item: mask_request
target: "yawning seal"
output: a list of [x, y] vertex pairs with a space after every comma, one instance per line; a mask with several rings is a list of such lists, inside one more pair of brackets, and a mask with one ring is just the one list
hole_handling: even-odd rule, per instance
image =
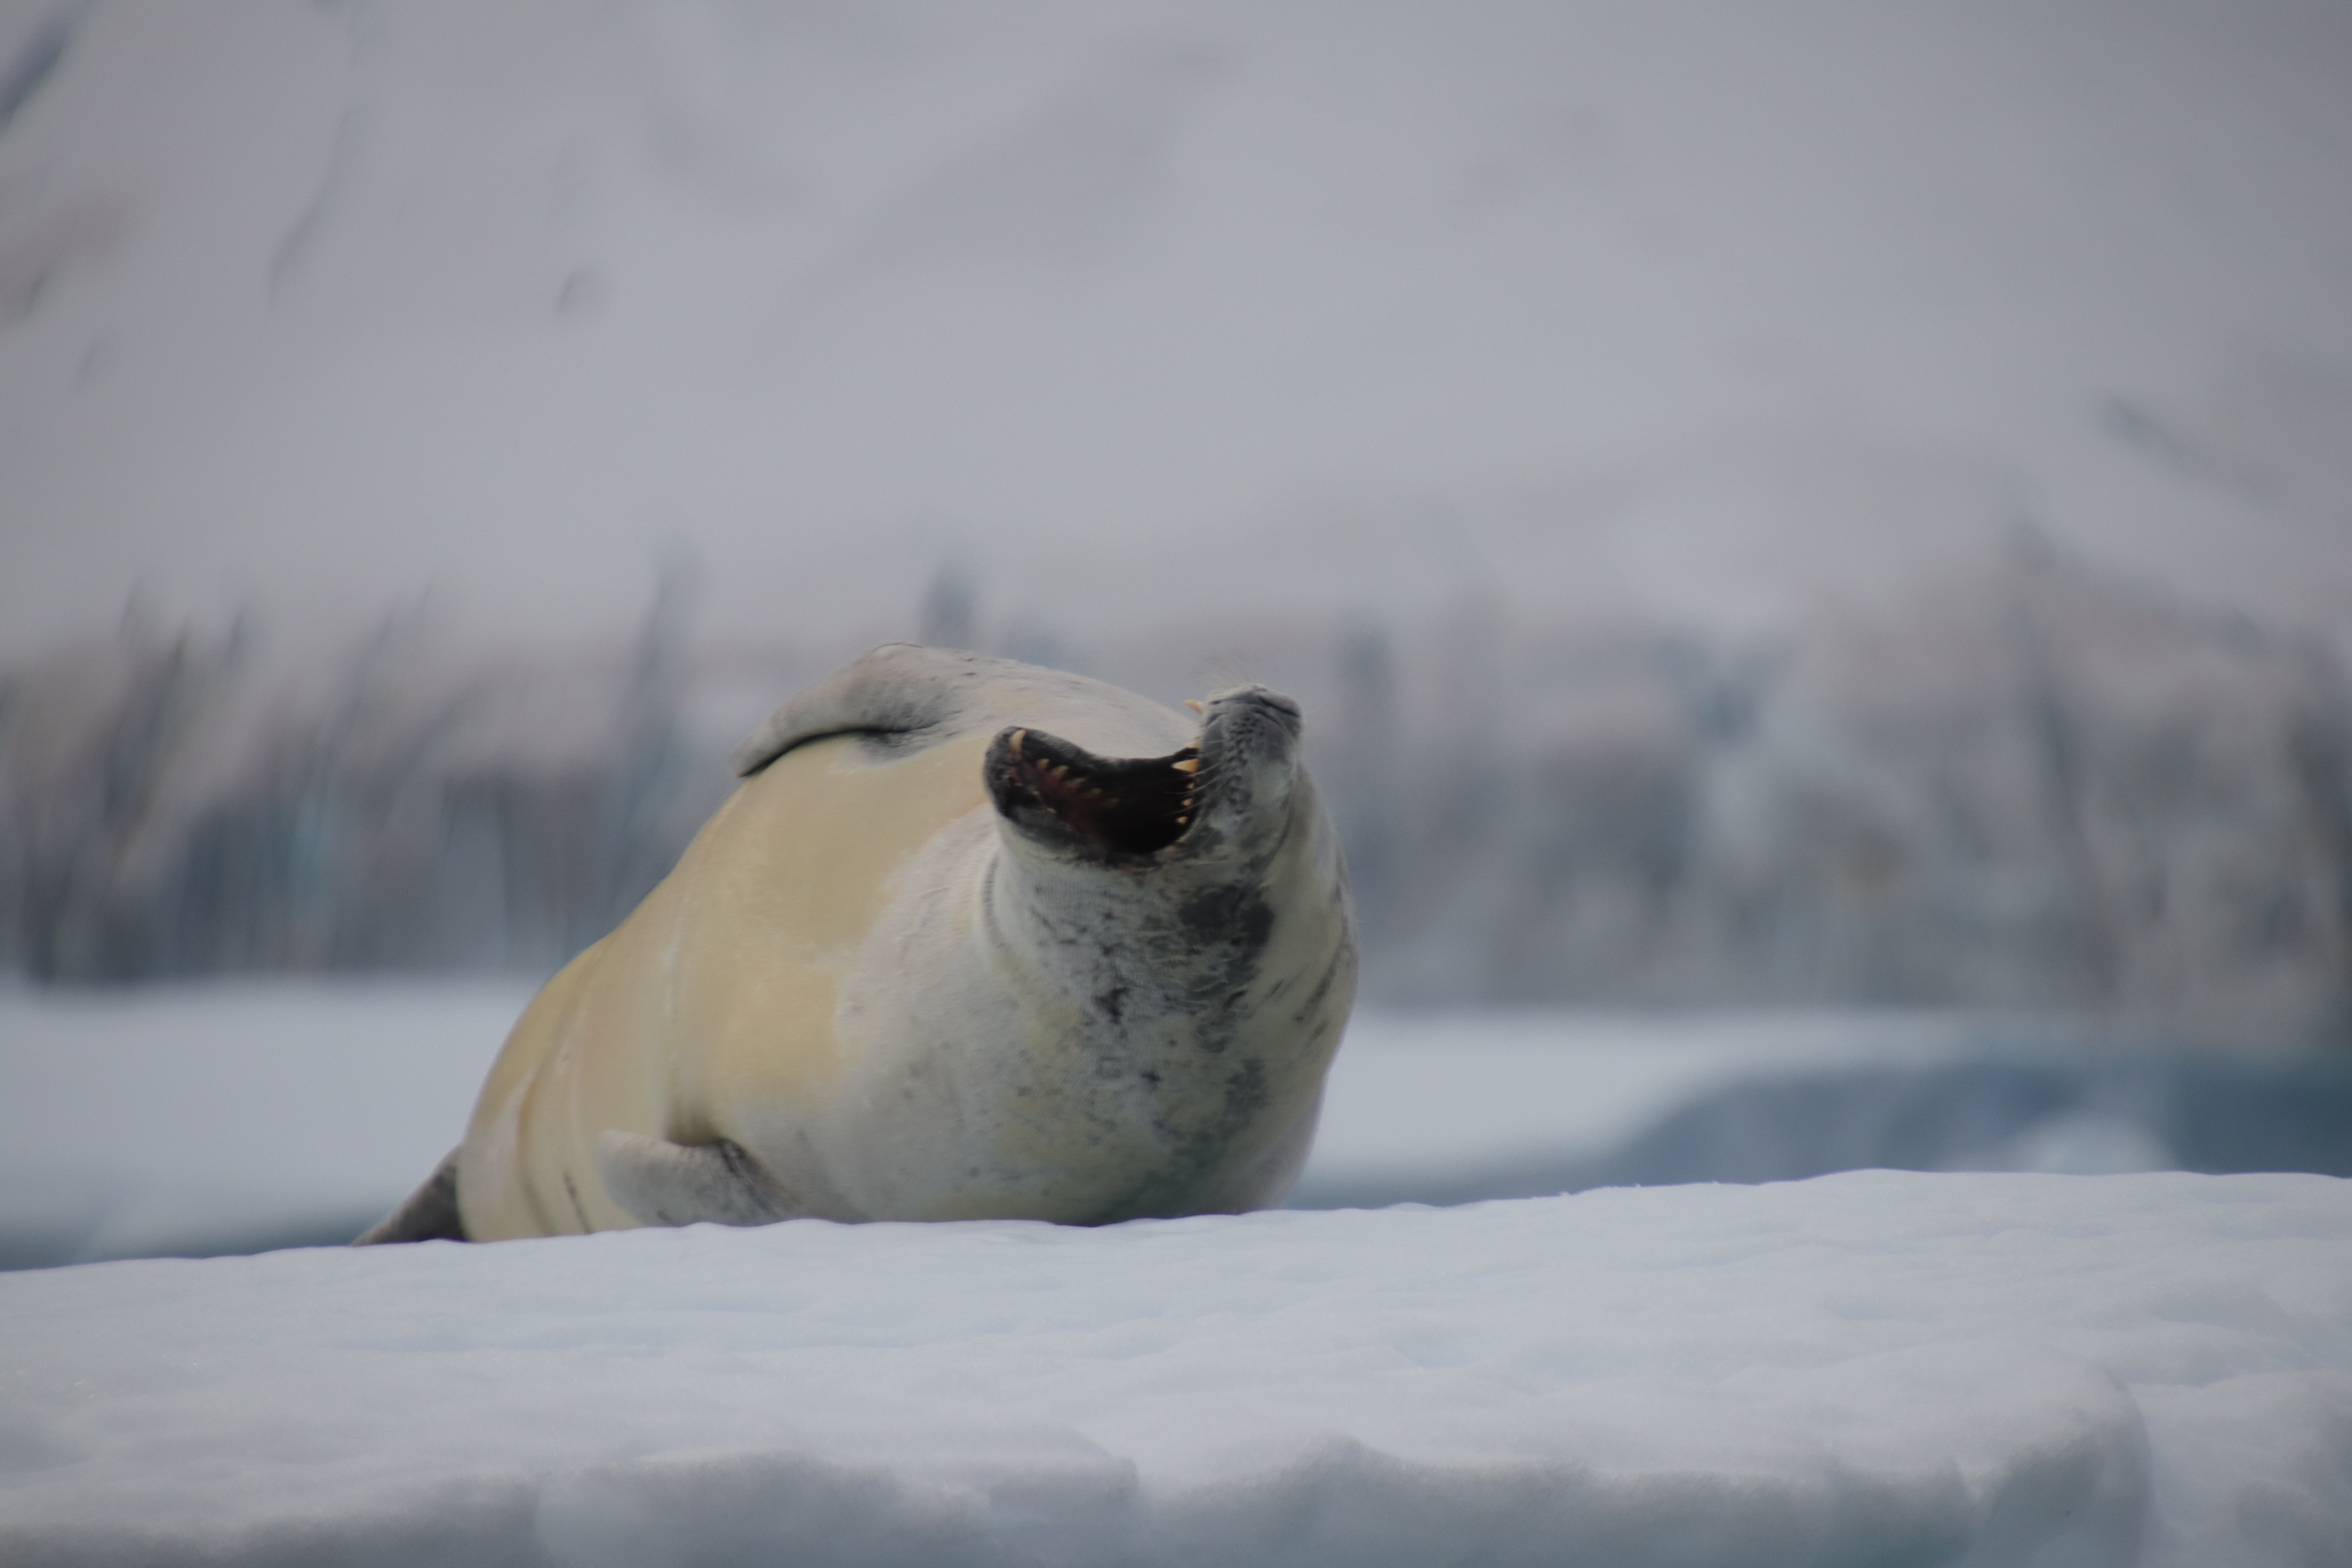
[[1072, 675], [961, 653], [898, 644], [876, 650], [779, 711], [736, 755], [743, 783], [640, 908], [554, 978], [524, 1012], [490, 1074], [462, 1145], [414, 1197], [362, 1241], [508, 1238], [682, 1223], [1021, 1217], [1081, 1224], [1248, 1209], [1279, 1200], [1303, 1163], [1353, 990], [1356, 946], [1338, 838], [1298, 759], [1299, 712], [1289, 700], [1254, 685], [1214, 695], [1193, 722], [1129, 692]]

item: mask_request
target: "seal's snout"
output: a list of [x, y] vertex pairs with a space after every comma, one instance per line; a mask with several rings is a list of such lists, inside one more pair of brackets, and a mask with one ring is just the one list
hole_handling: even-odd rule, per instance
[[1002, 731], [992, 744], [984, 764], [985, 780], [1001, 816], [1040, 837], [1076, 841], [1098, 852], [1142, 856], [1164, 850], [1182, 837], [1197, 816], [1201, 762], [1198, 748], [1190, 746], [1163, 758], [1105, 759], [1043, 731], [1017, 728]]
[[1300, 708], [1292, 699], [1260, 686], [1249, 685], [1216, 693], [1202, 707], [1202, 725], [1200, 746], [1218, 781], [1214, 814], [1236, 826], [1242, 821], [1266, 816], [1287, 796], [1297, 765], [1302, 727]]
[[1212, 705], [1234, 704], [1260, 711], [1296, 727], [1301, 717], [1301, 710], [1294, 700], [1264, 687], [1255, 685], [1234, 689], [1216, 695], [1210, 700]]

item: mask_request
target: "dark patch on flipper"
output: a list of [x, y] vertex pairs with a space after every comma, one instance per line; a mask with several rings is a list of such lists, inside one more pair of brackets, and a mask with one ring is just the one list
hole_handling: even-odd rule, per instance
[[650, 1225], [678, 1226], [705, 1222], [736, 1226], [757, 1226], [803, 1215], [808, 1211], [740, 1145], [724, 1138], [708, 1145], [684, 1145], [636, 1133], [607, 1129], [597, 1135], [593, 1152], [597, 1168], [612, 1198], [632, 1215]]
[[438, 1239], [467, 1241], [458, 1206], [457, 1153], [454, 1150], [427, 1179], [393, 1214], [354, 1240], [354, 1246], [419, 1242]]

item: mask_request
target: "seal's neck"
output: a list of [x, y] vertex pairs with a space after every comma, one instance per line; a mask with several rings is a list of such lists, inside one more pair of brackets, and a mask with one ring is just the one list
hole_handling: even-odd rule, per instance
[[1323, 842], [1314, 795], [1302, 775], [1273, 819], [1232, 851], [1145, 867], [1085, 863], [1045, 853], [1011, 829], [1003, 834], [989, 877], [986, 914], [991, 940], [1003, 963], [1031, 972], [1074, 1005], [1122, 1026], [1156, 1016], [1193, 1016], [1230, 1004], [1251, 984], [1279, 917], [1281, 889], [1320, 885], [1288, 862], [1329, 857], [1336, 875], [1337, 846]]

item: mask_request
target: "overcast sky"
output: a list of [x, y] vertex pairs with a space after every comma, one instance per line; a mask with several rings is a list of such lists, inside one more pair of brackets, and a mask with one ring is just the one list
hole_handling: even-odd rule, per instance
[[1244, 616], [1412, 611], [1479, 595], [1532, 617], [1628, 608], [1744, 630], [1915, 585], [2024, 526], [2192, 599], [2352, 631], [2352, 5], [2256, 0], [2044, 3], [1135, 3], [686, 5], [1, 4], [0, 7], [0, 653], [111, 626], [128, 598], [210, 625], [245, 605], [297, 637], [347, 628], [423, 594], [467, 634], [534, 643], [633, 624], [666, 553], [700, 562], [707, 632], [827, 641], [904, 634], [940, 561], [970, 563], [994, 613], [1086, 637]]

